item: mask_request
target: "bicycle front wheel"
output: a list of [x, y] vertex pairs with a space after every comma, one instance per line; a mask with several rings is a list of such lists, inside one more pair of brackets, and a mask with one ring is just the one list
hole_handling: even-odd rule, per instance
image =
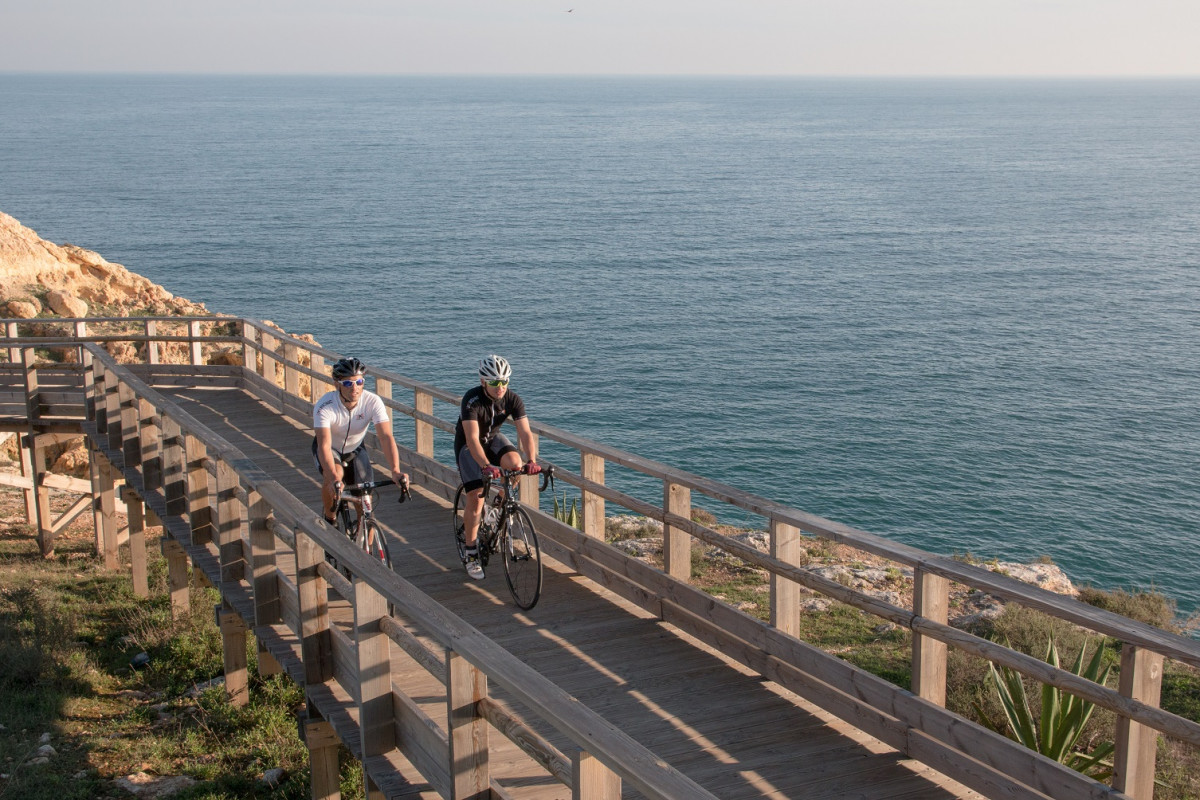
[[468, 496], [464, 486], [460, 485], [455, 496], [453, 512], [453, 526], [458, 553], [461, 560], [466, 563], [464, 524], [465, 506]]
[[533, 608], [540, 598], [543, 577], [538, 540], [530, 517], [523, 508], [514, 508], [509, 513], [505, 522], [504, 534], [500, 549], [503, 559], [505, 576], [511, 593], [517, 606], [527, 610]]
[[392, 565], [387, 545], [383, 533], [378, 524], [373, 521], [368, 521], [364, 526], [364, 533], [360, 546], [370, 556], [377, 559], [390, 569]]

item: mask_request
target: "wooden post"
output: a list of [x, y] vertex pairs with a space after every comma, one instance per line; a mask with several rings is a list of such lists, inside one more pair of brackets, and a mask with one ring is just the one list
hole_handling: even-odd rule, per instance
[[[799, 584], [785, 577], [771, 573], [770, 580], [771, 624], [786, 635], [798, 636], [800, 627]], [[790, 565], [799, 566], [802, 549], [800, 530], [794, 526], [772, 519], [770, 523], [770, 555]]]
[[[583, 532], [587, 535], [603, 541], [605, 537], [605, 503], [604, 498], [586, 490], [581, 490], [582, 502], [582, 516]], [[604, 484], [605, 463], [602, 457], [589, 453], [581, 452], [581, 474], [583, 478], [598, 484]]]
[[209, 499], [209, 475], [205, 466], [208, 451], [203, 441], [188, 433], [185, 437], [186, 476], [192, 545], [202, 545], [212, 541], [212, 511]]
[[[8, 349], [8, 359], [10, 364], [16, 364], [21, 362], [21, 355], [20, 348], [10, 346]], [[10, 339], [15, 339], [19, 337], [18, 327], [18, 323], [14, 321], [6, 322], [6, 336]]]
[[88, 407], [89, 417], [94, 423], [98, 435], [107, 438], [106, 384], [106, 370], [103, 363], [97, 361], [92, 364], [92, 398]]
[[[914, 631], [912, 645], [912, 691], [920, 697], [941, 706], [945, 706], [947, 675], [947, 647], [945, 643]], [[949, 582], [946, 578], [930, 573], [918, 566], [914, 572], [914, 614], [944, 625], [948, 619], [949, 593]]]
[[[664, 570], [667, 574], [686, 582], [691, 577], [691, 537], [686, 532], [668, 524], [664, 524], [663, 535]], [[669, 513], [688, 519], [691, 515], [690, 488], [673, 483], [669, 481], [664, 481], [663, 508]]]
[[[1153, 798], [1158, 733], [1154, 729], [1132, 721], [1126, 717], [1118, 715], [1117, 721], [1112, 789], [1123, 792], [1136, 800], [1149, 800]], [[1155, 707], [1159, 706], [1163, 673], [1163, 655], [1122, 642], [1119, 687], [1120, 694]]]
[[115, 470], [105, 458], [99, 465], [100, 487], [99, 497], [102, 520], [103, 557], [105, 569], [112, 571], [117, 570], [119, 566], [118, 555], [118, 533], [116, 521], [115, 496]]
[[34, 348], [21, 348], [21, 362], [23, 370], [25, 384], [26, 418], [32, 428], [40, 417], [40, 391], [36, 366], [36, 354]]
[[364, 762], [370, 757], [381, 755], [395, 747], [395, 726], [391, 686], [390, 638], [380, 630], [380, 621], [387, 613], [386, 600], [372, 585], [356, 577], [354, 581], [354, 629], [358, 660], [359, 709], [362, 758]]
[[179, 423], [170, 417], [162, 417], [162, 459], [163, 469], [162, 478], [167, 518], [182, 518], [187, 512], [187, 489], [185, 469], [186, 459], [183, 436]]
[[246, 638], [247, 628], [241, 617], [226, 601], [217, 606], [217, 621], [222, 637], [226, 695], [231, 705], [244, 706], [248, 704], [248, 662], [246, 648]]
[[620, 800], [622, 792], [622, 781], [618, 775], [589, 753], [579, 750], [572, 756], [573, 776], [572, 800]]
[[[540, 482], [540, 476], [536, 475], [522, 476], [519, 480], [519, 495], [521, 502], [525, 505], [535, 509], [539, 508], [540, 502], [540, 492], [538, 491]], [[538, 439], [538, 435], [534, 432], [532, 435], [535, 447], [537, 447]]]
[[189, 340], [190, 362], [193, 365], [200, 365], [203, 363], [202, 352], [200, 321], [192, 319], [188, 323], [188, 334]]
[[[81, 345], [79, 349], [80, 361], [83, 368], [85, 415], [88, 420], [95, 420], [95, 373], [93, 365], [93, 356], [87, 348]], [[87, 333], [86, 322], [78, 321], [74, 323], [75, 336], [80, 339], [86, 338]]]
[[229, 464], [220, 459], [217, 463], [217, 494], [218, 500], [217, 533], [221, 567], [221, 584], [240, 582], [246, 575], [246, 562], [242, 536], [242, 528], [244, 512], [243, 504], [238, 495], [240, 483], [237, 474]]
[[102, 457], [93, 442], [89, 441], [89, 474], [92, 490], [92, 503], [96, 556], [103, 556], [104, 526], [101, 498], [102, 487], [100, 469], [100, 461]]
[[333, 675], [333, 655], [327, 603], [328, 588], [318, 569], [320, 564], [324, 562], [324, 550], [298, 527], [295, 531], [296, 579], [300, 625], [299, 633], [306, 685], [315, 685], [330, 680]]
[[113, 371], [105, 371], [104, 412], [106, 420], [108, 445], [109, 451], [116, 451], [122, 449], [123, 437], [120, 401], [120, 379]]
[[[393, 401], [393, 382], [382, 378], [376, 378], [375, 383], [375, 393], [379, 395], [385, 401]], [[393, 425], [393, 433], [395, 432], [394, 423], [394, 409], [385, 403], [385, 411], [389, 425]]]
[[257, 363], [255, 343], [257, 330], [243, 318], [240, 322], [241, 334], [244, 341], [242, 345], [243, 359], [243, 366], [250, 371], [257, 372]]
[[[415, 423], [415, 449], [418, 454], [431, 458], [434, 454], [434, 449], [433, 439], [434, 429], [431, 423], [417, 419]], [[432, 416], [433, 410], [433, 395], [414, 388], [414, 407], [417, 412]]]
[[139, 407], [138, 400], [133, 391], [126, 383], [121, 382], [118, 389], [122, 438], [120, 446], [124, 456], [124, 465], [126, 469], [139, 467], [141, 463], [141, 440], [138, 434], [139, 421]]
[[300, 394], [300, 374], [295, 365], [298, 361], [298, 348], [290, 342], [284, 342], [282, 349], [284, 373], [284, 386], [286, 393], [298, 398]]
[[53, 556], [53, 517], [50, 504], [50, 489], [43, 485], [44, 476], [49, 472], [46, 455], [46, 438], [32, 434], [28, 436], [32, 441], [32, 475], [35, 499], [35, 507], [38, 532], [37, 539], [41, 554], [47, 558]]
[[135, 491], [126, 489], [121, 495], [126, 506], [133, 588], [136, 597], [149, 598], [145, 541], [145, 519], [142, 501]]
[[36, 524], [38, 520], [37, 501], [37, 485], [38, 477], [34, 468], [34, 457], [33, 434], [17, 434], [17, 440], [20, 457], [21, 475], [30, 481], [30, 486], [22, 490], [24, 499], [25, 519], [26, 523], [32, 525]]
[[[250, 492], [249, 517], [251, 555], [253, 574], [253, 594], [255, 605], [255, 627], [279, 623], [282, 619], [276, 563], [276, 540], [271, 527], [274, 521], [272, 507], [256, 492]], [[259, 674], [264, 675], [278, 674], [283, 671], [276, 659], [259, 642]]]
[[146, 345], [147, 359], [147, 363], [151, 365], [156, 365], [160, 363], [160, 358], [159, 343], [153, 339], [157, 336], [157, 320], [146, 320], [145, 325], [145, 334], [148, 339]]
[[302, 738], [309, 750], [311, 797], [315, 800], [340, 800], [340, 777], [338, 761], [338, 739], [331, 724], [320, 717], [319, 713], [310, 704], [307, 718], [301, 721]]
[[277, 339], [273, 336], [264, 331], [261, 334], [262, 375], [272, 386], [276, 386], [276, 369], [275, 350], [277, 343]]
[[160, 428], [160, 421], [155, 408], [148, 400], [140, 397], [137, 401], [139, 425], [137, 430], [144, 490], [153, 492], [163, 487], [163, 462], [161, 448], [163, 443]]
[[453, 650], [445, 649], [449, 744], [449, 765], [452, 800], [482, 800], [490, 797], [490, 781], [488, 723], [479, 712], [478, 702], [487, 697], [487, 676], [468, 662]]
[[160, 549], [167, 563], [168, 590], [170, 595], [172, 614], [172, 619], [180, 619], [190, 612], [189, 579], [188, 565], [186, 553], [181, 544], [169, 535], [165, 534], [160, 540]]

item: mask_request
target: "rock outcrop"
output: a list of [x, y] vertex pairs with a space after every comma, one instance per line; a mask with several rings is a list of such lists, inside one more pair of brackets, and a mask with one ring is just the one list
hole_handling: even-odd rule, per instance
[[[56, 336], [70, 331], [55, 318], [108, 317], [178, 317], [214, 315], [202, 304], [175, 296], [162, 287], [116, 263], [109, 262], [97, 253], [70, 244], [58, 245], [44, 239], [12, 217], [0, 211], [0, 317], [32, 321], [19, 327], [21, 336]], [[52, 471], [82, 477], [88, 474], [88, 461], [82, 438], [53, 446], [49, 452]], [[105, 346], [117, 363], [146, 362], [145, 346], [117, 341]], [[185, 342], [166, 342], [158, 345], [158, 362], [166, 364], [190, 363], [191, 351]], [[206, 364], [241, 365], [241, 349], [222, 345], [203, 348]], [[16, 458], [15, 442], [0, 442], [0, 457]], [[203, 335], [213, 334], [216, 323], [206, 323], [200, 327]], [[47, 356], [68, 361], [75, 359], [70, 351]], [[93, 324], [92, 332], [127, 331], [128, 326], [108, 331]], [[297, 338], [316, 343], [311, 336], [302, 334]], [[310, 379], [305, 375], [301, 379], [302, 391]], [[281, 369], [276, 380], [282, 387], [283, 377]]]
[[0, 212], [0, 315], [31, 320], [47, 308], [60, 317], [103, 316], [132, 316], [199, 315], [209, 313], [203, 304], [176, 297], [162, 287], [118, 264], [109, 262], [95, 252], [67, 244], [60, 246], [47, 241], [9, 215]]

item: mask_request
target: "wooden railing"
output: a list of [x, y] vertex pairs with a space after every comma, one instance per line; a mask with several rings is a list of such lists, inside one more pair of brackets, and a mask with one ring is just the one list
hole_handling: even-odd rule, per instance
[[[1164, 657], [1200, 668], [1199, 643], [962, 562], [905, 546], [732, 487], [535, 422], [535, 434], [579, 454], [578, 470], [559, 462], [556, 475], [579, 489], [583, 503], [582, 532], [543, 514], [535, 514], [546, 553], [874, 736], [990, 797], [1152, 797], [1156, 733], [1200, 745], [1200, 725], [1157, 708]], [[1118, 716], [1113, 787], [1097, 783], [944, 709], [947, 653], [951, 646], [1111, 709]], [[1122, 641], [1121, 681], [1116, 691], [946, 624], [950, 582], [972, 587]], [[185, 342], [192, 364], [200, 365], [204, 348], [215, 343], [240, 348], [242, 366], [218, 372], [206, 367], [204, 379], [237, 381], [299, 421], [310, 420], [312, 398], [331, 386], [325, 363], [341, 356], [251, 319], [239, 319], [240, 336], [200, 336], [198, 322], [189, 323], [188, 335], [162, 337], [144, 321], [143, 333], [123, 340], [145, 342], [147, 353], [161, 342]], [[913, 692], [909, 692], [797, 640], [800, 585], [912, 630]], [[385, 370], [370, 371], [389, 411], [412, 419], [414, 447], [401, 450], [420, 484], [448, 498], [458, 480], [455, 469], [434, 459], [435, 436], [453, 432], [453, 423], [435, 414], [435, 402], [448, 404], [456, 415], [459, 396]], [[803, 534], [843, 543], [913, 569], [913, 607], [902, 608], [804, 570], [797, 557]], [[745, 615], [688, 584], [692, 539], [717, 547], [771, 574], [770, 624]], [[660, 571], [603, 543], [605, 513], [610, 502], [664, 524], [664, 567]], [[765, 554], [690, 518], [693, 493], [765, 519], [771, 550]], [[662, 484], [662, 503], [650, 503], [610, 487], [604, 479], [609, 464]], [[386, 575], [366, 573], [370, 589], [400, 606]], [[31, 354], [37, 339], [21, 337], [9, 321], [10, 353]], [[93, 340], [78, 328], [74, 337], [56, 337], [60, 347]], [[176, 369], [184, 382], [200, 378], [198, 368]], [[294, 507], [287, 526], [297, 528], [303, 513]], [[521, 497], [535, 508], [537, 493], [523, 488]], [[94, 346], [82, 348], [103, 365], [108, 363]], [[412, 393], [412, 404], [395, 399], [397, 389]], [[562, 754], [546, 758], [565, 774]], [[380, 627], [400, 639], [393, 625], [384, 619]], [[151, 394], [150, 388], [140, 384], [134, 398]], [[169, 368], [150, 367], [159, 379]], [[340, 586], [345, 594], [357, 593], [357, 587]], [[229, 317], [202, 321], [230, 324]]]

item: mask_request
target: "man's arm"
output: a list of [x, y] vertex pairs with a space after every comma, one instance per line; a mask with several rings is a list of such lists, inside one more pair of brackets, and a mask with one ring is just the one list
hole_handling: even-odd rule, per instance
[[529, 422], [527, 417], [523, 417], [513, 421], [518, 433], [519, 441], [522, 452], [526, 455], [526, 462], [536, 462], [538, 457], [536, 441], [531, 430]]
[[382, 450], [388, 462], [393, 480], [399, 484], [408, 484], [409, 476], [401, 470], [398, 447], [392, 433], [390, 421], [375, 422], [375, 431]]
[[490, 464], [490, 460], [487, 455], [479, 438], [479, 424], [477, 420], [467, 419], [462, 419], [462, 425], [467, 447], [472, 457], [481, 468]]
[[317, 456], [322, 468], [326, 483], [331, 485], [335, 481], [341, 481], [343, 476], [343, 468], [339, 461], [334, 457], [331, 447], [331, 431], [328, 427], [314, 429], [317, 446]]

